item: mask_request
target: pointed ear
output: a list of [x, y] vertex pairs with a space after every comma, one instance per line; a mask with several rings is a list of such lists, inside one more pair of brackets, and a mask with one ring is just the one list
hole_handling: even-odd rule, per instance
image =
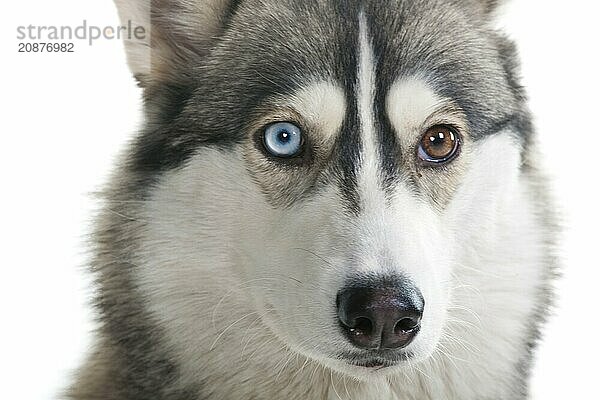
[[121, 21], [122, 26], [130, 28], [124, 36], [125, 46], [129, 66], [133, 74], [144, 88], [158, 82], [180, 80], [186, 72], [186, 66], [194, 63], [207, 53], [215, 38], [219, 36], [228, 18], [232, 15], [239, 0], [115, 0]]
[[480, 12], [486, 16], [492, 15], [499, 7], [508, 2], [508, 0], [463, 0], [463, 2], [468, 3], [472, 7], [476, 8]]
[[479, 2], [483, 3], [484, 11], [488, 14], [492, 13], [493, 12], [497, 9], [504, 4], [508, 2], [507, 0], [482, 0]]

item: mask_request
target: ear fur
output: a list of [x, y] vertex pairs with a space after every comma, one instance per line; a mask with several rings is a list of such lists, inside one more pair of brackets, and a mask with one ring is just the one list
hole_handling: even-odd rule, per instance
[[492, 15], [496, 10], [504, 4], [508, 2], [508, 0], [461, 0], [464, 2], [468, 3], [470, 6], [475, 8], [486, 16]]
[[504, 3], [504, 1], [498, 0], [479, 0], [481, 1], [479, 2], [483, 4], [484, 10], [485, 12], [489, 13], [493, 11], [503, 3]]
[[143, 87], [151, 86], [155, 82], [172, 81], [186, 72], [184, 66], [203, 56], [210, 48], [214, 40], [220, 33], [239, 1], [233, 0], [115, 0], [122, 25], [138, 29], [138, 33], [145, 32], [142, 34], [125, 36], [125, 45], [128, 63], [133, 74]]

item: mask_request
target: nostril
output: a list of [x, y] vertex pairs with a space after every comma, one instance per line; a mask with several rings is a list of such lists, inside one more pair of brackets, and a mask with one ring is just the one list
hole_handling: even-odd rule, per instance
[[349, 332], [354, 335], [359, 336], [368, 336], [372, 334], [373, 328], [373, 324], [371, 320], [365, 317], [358, 317], [355, 321], [354, 326], [349, 327]]
[[394, 327], [394, 332], [397, 334], [406, 333], [412, 331], [418, 327], [420, 323], [420, 319], [417, 318], [407, 317], [398, 321]]
[[421, 318], [424, 306], [424, 301], [419, 291], [408, 280], [384, 277], [380, 279], [365, 279], [367, 282], [354, 283], [339, 291], [336, 299], [337, 317], [340, 328], [351, 343], [358, 348], [371, 350], [376, 349], [396, 350], [408, 346], [417, 335], [420, 329]]

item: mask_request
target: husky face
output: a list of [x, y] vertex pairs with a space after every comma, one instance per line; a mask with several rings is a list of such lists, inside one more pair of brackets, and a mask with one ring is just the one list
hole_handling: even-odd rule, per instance
[[[482, 253], [501, 261], [516, 249], [526, 255], [531, 253], [509, 235], [516, 213], [528, 224], [527, 204], [520, 211], [511, 208], [520, 197], [519, 179], [523, 150], [528, 144], [529, 126], [507, 53], [513, 50], [502, 38], [485, 27], [488, 3], [473, 1], [394, 1], [385, 3], [349, 1], [248, 1], [234, 2], [215, 1], [210, 13], [191, 10], [204, 25], [172, 17], [182, 8], [156, 7], [156, 24], [170, 22], [171, 36], [180, 38], [178, 50], [152, 54], [152, 70], [136, 70], [146, 90], [148, 127], [139, 138], [128, 164], [144, 202], [135, 218], [144, 222], [137, 239], [135, 282], [180, 357], [193, 368], [208, 351], [252, 343], [247, 333], [261, 326], [292, 351], [336, 371], [359, 378], [394, 373], [433, 354], [463, 315], [470, 298], [462, 288], [461, 271], [483, 267], [472, 263]], [[206, 36], [194, 37], [192, 28], [209, 30]], [[165, 27], [153, 26], [157, 42]], [[219, 37], [207, 46], [208, 36]], [[532, 307], [523, 306], [524, 316]]]

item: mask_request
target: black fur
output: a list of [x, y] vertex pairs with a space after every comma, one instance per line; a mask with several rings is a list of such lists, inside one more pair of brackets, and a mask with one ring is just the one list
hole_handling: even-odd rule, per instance
[[[290, 93], [311, 79], [334, 79], [345, 91], [348, 106], [345, 119], [329, 163], [330, 169], [334, 171], [350, 212], [360, 213], [360, 199], [356, 189], [360, 142], [360, 125], [356, 103], [358, 14], [362, 9], [367, 16], [375, 54], [377, 80], [375, 118], [383, 164], [382, 176], [388, 184], [395, 179], [416, 180], [412, 171], [407, 171], [399, 151], [399, 145], [383, 104], [387, 92], [398, 77], [416, 74], [425, 78], [437, 92], [455, 101], [466, 115], [473, 140], [493, 134], [505, 126], [514, 126], [523, 144], [529, 143], [532, 132], [531, 118], [524, 105], [526, 98], [519, 82], [514, 44], [487, 27], [485, 21], [493, 3], [467, 0], [369, 1], [347, 0], [320, 2], [287, 0], [276, 3], [293, 11], [294, 19], [278, 18], [276, 13], [268, 13], [252, 0], [230, 1], [224, 15], [218, 35], [210, 38], [210, 45], [179, 66], [185, 73], [168, 75], [169, 79], [146, 81], [144, 96], [146, 122], [107, 193], [106, 207], [97, 224], [94, 250], [97, 254], [92, 266], [97, 282], [96, 304], [101, 325], [97, 350], [83, 369], [70, 395], [72, 399], [185, 400], [209, 398], [200, 387], [181, 387], [178, 383], [179, 372], [177, 364], [167, 349], [161, 329], [156, 326], [146, 309], [143, 293], [138, 293], [132, 275], [136, 267], [128, 256], [135, 251], [138, 238], [130, 233], [144, 229], [144, 223], [136, 218], [134, 204], [145, 199], [163, 172], [182, 167], [200, 146], [214, 146], [225, 150], [235, 148], [249, 135], [255, 135], [248, 128], [261, 112], [262, 105], [272, 98]], [[526, 377], [529, 356], [518, 362]], [[532, 348], [538, 335], [537, 329], [530, 335]], [[541, 308], [536, 318], [543, 319], [546, 310]], [[517, 383], [526, 393], [526, 382]], [[178, 24], [176, 19], [160, 22]]]

